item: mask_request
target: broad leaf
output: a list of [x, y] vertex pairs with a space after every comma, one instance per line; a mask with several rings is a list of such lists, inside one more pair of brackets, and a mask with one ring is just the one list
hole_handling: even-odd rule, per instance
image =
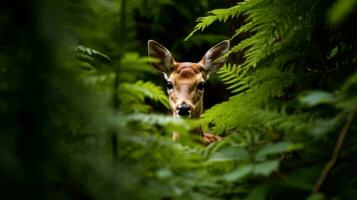
[[260, 175], [267, 176], [271, 174], [273, 172], [278, 169], [279, 165], [279, 161], [277, 160], [270, 160], [272, 161], [268, 161], [257, 164], [254, 165], [254, 168], [253, 173], [256, 175]]
[[252, 173], [253, 171], [253, 165], [249, 164], [249, 165], [244, 166], [237, 169], [227, 174], [226, 173], [223, 177], [222, 176], [223, 180], [230, 182], [238, 180]]
[[297, 144], [293, 144], [289, 142], [283, 141], [284, 142], [280, 142], [272, 144], [272, 143], [265, 145], [262, 149], [258, 151], [255, 157], [256, 160], [261, 161], [266, 159], [267, 155], [280, 153], [287, 152], [299, 149], [301, 148], [301, 145]]
[[299, 100], [301, 103], [310, 107], [313, 107], [322, 104], [330, 104], [335, 102], [336, 101], [336, 97], [335, 97], [330, 93], [322, 91], [312, 91], [314, 92], [309, 92], [309, 93], [301, 97]]
[[244, 148], [235, 146], [236, 147], [232, 146], [234, 147], [229, 147], [215, 153], [212, 156], [212, 157], [208, 160], [212, 162], [223, 161], [230, 161], [245, 160], [249, 159], [249, 155], [247, 151]]

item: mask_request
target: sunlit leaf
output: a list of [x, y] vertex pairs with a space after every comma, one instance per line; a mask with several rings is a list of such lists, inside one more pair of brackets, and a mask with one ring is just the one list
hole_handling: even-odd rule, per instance
[[261, 175], [266, 176], [270, 175], [270, 174], [278, 169], [279, 165], [279, 161], [277, 160], [270, 160], [272, 161], [267, 161], [257, 164], [254, 165], [253, 173], [256, 175]]
[[172, 173], [170, 169], [164, 168], [165, 169], [161, 169], [156, 172], [157, 177], [161, 179], [166, 179], [172, 177], [173, 174]]
[[259, 150], [255, 156], [255, 159], [258, 160], [265, 160], [268, 155], [281, 153], [288, 152], [302, 148], [301, 147], [301, 145], [295, 144], [289, 142], [283, 141], [284, 142], [272, 143], [268, 144], [264, 146], [261, 150]]
[[322, 104], [330, 104], [335, 102], [337, 98], [330, 93], [322, 91], [312, 91], [314, 92], [309, 92], [309, 93], [303, 96], [299, 99], [301, 103], [310, 107], [313, 107]]
[[237, 167], [239, 168], [229, 173], [224, 175], [222, 178], [224, 180], [230, 182], [238, 180], [252, 173], [253, 172], [254, 166], [250, 164], [240, 167]]
[[227, 147], [229, 148], [224, 148], [224, 149], [213, 154], [209, 160], [209, 161], [213, 162], [222, 161], [228, 161], [241, 160], [245, 160], [249, 159], [249, 155], [247, 151], [244, 148], [240, 147]]
[[[112, 60], [107, 55], [101, 52], [91, 48], [83, 46], [84, 45], [79, 45], [76, 47], [76, 51], [88, 56], [92, 57], [97, 56], [107, 62], [109, 62]], [[89, 58], [92, 59], [94, 58]]]
[[342, 22], [356, 9], [357, 1], [357, 0], [335, 0], [335, 2], [328, 12], [328, 19], [329, 23], [334, 24], [338, 24]]
[[326, 199], [324, 195], [325, 194], [319, 193], [315, 193], [317, 194], [313, 194], [309, 196], [306, 200], [325, 200]]

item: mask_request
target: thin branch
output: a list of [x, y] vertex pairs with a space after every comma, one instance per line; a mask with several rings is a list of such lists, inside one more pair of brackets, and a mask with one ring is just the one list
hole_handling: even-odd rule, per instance
[[343, 144], [347, 133], [350, 127], [356, 113], [357, 109], [354, 109], [348, 116], [346, 122], [342, 128], [339, 134], [338, 139], [334, 148], [333, 153], [329, 162], [327, 163], [314, 187], [313, 192], [313, 193], [317, 193], [320, 189], [328, 174], [335, 164], [337, 160], [339, 153]]

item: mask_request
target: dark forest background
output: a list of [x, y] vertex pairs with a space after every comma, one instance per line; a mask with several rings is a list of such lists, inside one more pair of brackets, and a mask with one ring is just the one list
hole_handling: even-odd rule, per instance
[[[357, 72], [356, 68], [357, 52], [356, 0], [249, 0], [243, 1], [193, 0], [58, 0], [48, 1], [44, 0], [18, 1], [5, 0], [0, 7], [0, 160], [2, 187], [1, 199], [245, 199], [249, 200], [278, 199], [338, 200], [353, 199], [357, 196], [356, 147]], [[211, 77], [205, 90], [205, 112], [201, 119], [186, 120], [171, 117], [163, 77], [150, 66], [147, 54], [147, 42], [151, 38], [168, 47], [178, 61], [199, 61], [208, 49], [222, 40], [230, 39], [232, 45], [227, 64]], [[205, 146], [196, 142], [191, 133], [198, 126], [213, 134], [224, 136], [224, 140]], [[174, 129], [186, 136], [178, 142], [173, 142], [170, 137]]]

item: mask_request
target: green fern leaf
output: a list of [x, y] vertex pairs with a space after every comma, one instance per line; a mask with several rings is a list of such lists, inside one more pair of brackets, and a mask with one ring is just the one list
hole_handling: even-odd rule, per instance
[[121, 94], [122, 95], [120, 99], [125, 101], [126, 98], [131, 96], [136, 98], [138, 101], [143, 102], [145, 98], [148, 98], [155, 101], [159, 102], [166, 107], [169, 108], [169, 106], [168, 99], [166, 95], [159, 86], [157, 86], [151, 82], [148, 82], [138, 81], [135, 83], [122, 83], [119, 87], [119, 94]]

